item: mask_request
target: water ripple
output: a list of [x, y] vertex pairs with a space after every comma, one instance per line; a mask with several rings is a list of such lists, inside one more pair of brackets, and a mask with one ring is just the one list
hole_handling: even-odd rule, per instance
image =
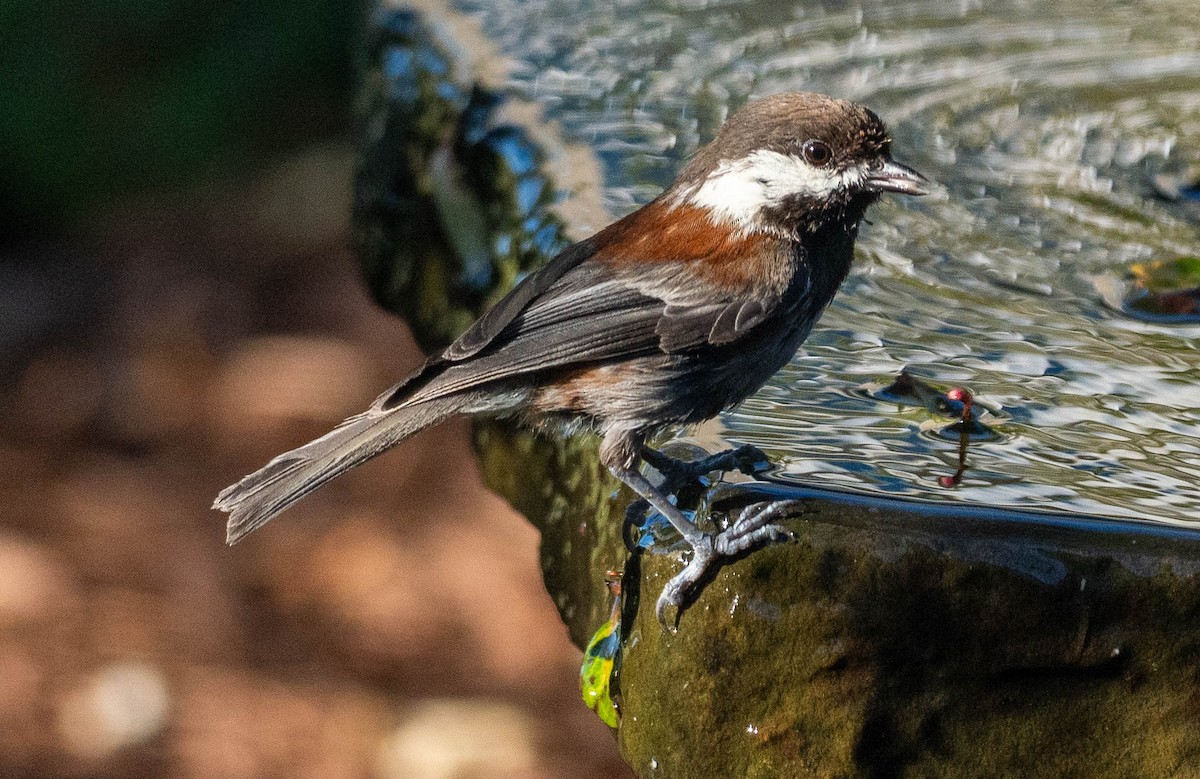
[[[606, 168], [605, 196], [615, 214], [653, 198], [697, 145], [711, 137], [730, 110], [754, 94], [810, 88], [866, 102], [890, 122], [897, 155], [942, 184], [940, 192], [921, 200], [883, 202], [864, 227], [856, 271], [803, 350], [762, 392], [723, 420], [732, 438], [764, 446], [781, 460], [780, 480], [954, 501], [1052, 509], [1200, 527], [1200, 326], [1135, 320], [1104, 300], [1096, 279], [1123, 278], [1130, 263], [1200, 255], [1198, 225], [1149, 195], [1149, 176], [1171, 164], [1200, 161], [1200, 19], [1191, 0], [1049, 2], [883, 2], [804, 4], [751, 1], [474, 0], [463, 3], [514, 61], [511, 88], [541, 103], [572, 135], [593, 145]], [[953, 421], [881, 401], [861, 388], [885, 385], [905, 367], [942, 389], [963, 385], [996, 415], [997, 440], [971, 443], [964, 481], [950, 491], [937, 480], [957, 467], [957, 446], [934, 431]]]

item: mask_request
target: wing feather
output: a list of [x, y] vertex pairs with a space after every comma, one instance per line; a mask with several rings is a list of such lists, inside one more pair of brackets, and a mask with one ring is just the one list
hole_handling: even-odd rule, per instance
[[678, 263], [642, 263], [638, 265], [596, 259], [596, 248], [586, 242], [572, 247], [518, 286], [443, 353], [430, 359], [422, 370], [377, 401], [383, 410], [424, 402], [480, 386], [532, 374], [653, 354], [677, 354], [735, 343], [778, 310], [778, 299], [775, 295], [747, 293], [713, 301], [710, 289], [697, 289], [692, 277], [679, 273]]
[[558, 255], [546, 265], [526, 278], [483, 315], [440, 355], [442, 359], [453, 362], [464, 360], [478, 353], [489, 345], [519, 315], [535, 300], [541, 296], [565, 275], [595, 253], [595, 244], [591, 241], [583, 241], [570, 247]]

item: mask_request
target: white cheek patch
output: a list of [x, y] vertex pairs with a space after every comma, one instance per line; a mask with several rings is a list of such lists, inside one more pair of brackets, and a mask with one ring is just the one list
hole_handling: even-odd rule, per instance
[[827, 197], [839, 190], [861, 184], [866, 174], [857, 166], [844, 170], [814, 167], [798, 157], [760, 149], [743, 159], [732, 162], [723, 162], [700, 186], [689, 193], [687, 199], [691, 204], [707, 208], [716, 215], [746, 227], [756, 220], [762, 209], [778, 205], [788, 196], [797, 195], [819, 198]]

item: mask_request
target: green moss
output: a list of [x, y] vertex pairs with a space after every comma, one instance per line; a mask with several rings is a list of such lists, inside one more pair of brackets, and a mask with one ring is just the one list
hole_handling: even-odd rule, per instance
[[[1068, 572], [1057, 584], [1039, 582], [1002, 566], [957, 559], [911, 539], [899, 551], [895, 534], [847, 534], [838, 525], [801, 524], [799, 543], [770, 549], [723, 569], [683, 619], [677, 636], [662, 632], [644, 607], [631, 632], [623, 665], [622, 749], [639, 774], [678, 776], [1169, 776], [1195, 759], [1200, 748], [1200, 698], [1194, 693], [1200, 673], [1200, 632], [1195, 628], [1200, 595], [1195, 579], [1166, 572], [1141, 578], [1106, 557], [1061, 555]], [[653, 591], [678, 568], [666, 557], [648, 561], [646, 591]]]

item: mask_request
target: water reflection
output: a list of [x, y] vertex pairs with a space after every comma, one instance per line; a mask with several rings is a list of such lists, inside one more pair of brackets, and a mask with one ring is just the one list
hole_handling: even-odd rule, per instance
[[[1200, 161], [1200, 19], [1191, 0], [1147, 2], [957, 2], [781, 4], [776, 2], [621, 2], [481, 0], [463, 4], [515, 61], [512, 87], [543, 104], [574, 136], [591, 142], [605, 164], [607, 205], [618, 214], [646, 201], [668, 183], [684, 158], [717, 128], [729, 109], [753, 95], [803, 87], [866, 102], [890, 122], [899, 155], [945, 187], [932, 198], [881, 203], [864, 229], [856, 271], [800, 355], [763, 392], [723, 419], [731, 438], [765, 447], [783, 463], [778, 479], [826, 486], [1011, 507], [1042, 507], [1200, 527], [1200, 325], [1139, 319], [1106, 304], [1100, 279], [1123, 279], [1132, 264], [1200, 255], [1200, 230], [1185, 210], [1152, 195], [1153, 176], [1171, 166]], [[937, 480], [958, 467], [955, 443], [922, 433], [926, 412], [885, 402], [860, 388], [889, 381], [905, 368], [940, 386], [962, 385], [998, 417], [996, 438], [973, 442], [961, 484], [948, 491]]]

